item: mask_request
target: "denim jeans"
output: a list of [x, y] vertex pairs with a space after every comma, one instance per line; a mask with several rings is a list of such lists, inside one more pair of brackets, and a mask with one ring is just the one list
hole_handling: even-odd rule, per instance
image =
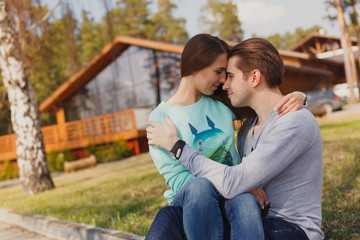
[[[204, 178], [195, 178], [184, 185], [176, 195], [170, 207], [166, 207], [160, 210], [152, 223], [145, 240], [159, 239], [186, 239], [190, 240], [213, 239], [225, 239], [229, 239], [225, 234], [230, 231], [231, 239], [264, 239], [260, 210], [259, 206], [255, 197], [248, 193], [239, 195], [231, 200], [226, 200], [221, 197], [212, 183], [208, 180]], [[224, 222], [227, 227], [226, 221], [228, 220], [232, 230], [224, 229]], [[187, 238], [182, 238], [185, 234]], [[223, 216], [227, 216], [226, 220]], [[173, 235], [176, 231], [176, 236]]]
[[144, 240], [186, 240], [186, 236], [183, 227], [183, 222], [182, 207], [167, 206], [161, 209], [160, 209], [152, 223], [146, 236]]
[[224, 199], [219, 195], [211, 182], [203, 178], [195, 178], [184, 185], [176, 195], [171, 206], [164, 207], [158, 212], [147, 234], [145, 240], [178, 240], [193, 239], [197, 240], [206, 239], [229, 239], [233, 240], [242, 239], [249, 239], [284, 240], [288, 239], [297, 240], [308, 240], [307, 236], [301, 228], [294, 224], [290, 223], [278, 218], [262, 218], [259, 204], [255, 197], [249, 193], [241, 194], [229, 200]]
[[223, 224], [222, 215], [219, 204], [217, 191], [213, 184], [208, 180], [204, 178], [194, 178], [182, 187], [176, 194], [171, 204], [173, 206], [178, 206], [183, 208], [183, 224], [185, 233], [188, 240], [215, 239], [223, 239], [224, 226]]
[[230, 239], [233, 240], [242, 239], [249, 240], [260, 239], [264, 239], [264, 234], [261, 213], [260, 205], [257, 200], [252, 194], [248, 193], [244, 193], [226, 201], [225, 199], [224, 208], [227, 219], [230, 224]]
[[265, 236], [265, 240], [284, 240], [288, 239], [295, 240], [308, 240], [308, 238], [304, 231], [301, 228], [295, 224], [291, 223], [279, 218], [263, 218], [263, 224]]

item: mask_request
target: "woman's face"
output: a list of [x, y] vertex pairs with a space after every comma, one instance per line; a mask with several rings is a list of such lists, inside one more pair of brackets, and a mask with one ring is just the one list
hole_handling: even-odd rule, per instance
[[227, 56], [226, 52], [222, 54], [218, 55], [214, 63], [207, 67], [201, 70], [196, 73], [195, 74], [194, 84], [198, 91], [205, 95], [212, 95], [217, 88], [218, 88], [220, 84], [225, 82], [226, 78]]

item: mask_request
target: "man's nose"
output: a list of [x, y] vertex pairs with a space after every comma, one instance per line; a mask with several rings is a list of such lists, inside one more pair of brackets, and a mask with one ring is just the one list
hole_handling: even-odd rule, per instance
[[230, 88], [230, 82], [229, 78], [226, 78], [223, 84], [223, 85], [222, 89], [225, 90], [231, 89]]

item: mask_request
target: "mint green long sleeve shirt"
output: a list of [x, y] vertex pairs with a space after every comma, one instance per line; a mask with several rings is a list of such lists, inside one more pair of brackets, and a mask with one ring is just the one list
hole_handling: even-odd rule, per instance
[[[230, 166], [238, 164], [239, 160], [239, 156], [235, 149], [234, 138], [234, 128], [232, 122], [235, 118], [231, 110], [222, 103], [214, 100], [206, 96], [202, 96], [200, 100], [194, 104], [186, 106], [176, 106], [170, 105], [165, 102], [160, 103], [158, 107], [153, 110], [149, 116], [149, 120], [164, 123], [164, 118], [167, 114], [177, 127], [179, 137], [185, 141], [197, 151], [213, 160]], [[170, 187], [164, 194], [168, 201], [172, 201], [177, 191], [185, 184], [195, 176], [182, 165], [169, 156], [168, 151], [154, 146], [150, 146], [149, 150], [153, 160], [159, 172], [165, 179], [166, 184]]]

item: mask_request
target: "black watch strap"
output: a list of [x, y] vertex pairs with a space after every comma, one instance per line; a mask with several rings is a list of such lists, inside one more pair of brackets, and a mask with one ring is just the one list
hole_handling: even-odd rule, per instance
[[177, 141], [169, 152], [169, 155], [172, 157], [176, 159], [179, 159], [181, 155], [183, 148], [186, 144], [185, 141], [184, 141], [180, 139], [180, 140]]

